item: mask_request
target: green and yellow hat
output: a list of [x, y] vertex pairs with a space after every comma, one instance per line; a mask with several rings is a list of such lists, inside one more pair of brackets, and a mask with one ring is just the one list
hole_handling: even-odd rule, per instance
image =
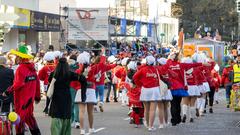
[[30, 53], [28, 48], [26, 47], [28, 46], [22, 45], [21, 44], [17, 50], [12, 49], [11, 48], [10, 53], [25, 59], [33, 59], [34, 58]]

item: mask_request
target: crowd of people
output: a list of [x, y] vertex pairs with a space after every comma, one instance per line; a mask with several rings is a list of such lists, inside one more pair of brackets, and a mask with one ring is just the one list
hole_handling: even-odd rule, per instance
[[[136, 52], [121, 52], [114, 56], [105, 56], [104, 52], [78, 52], [80, 51], [65, 52], [55, 51], [51, 50], [45, 53], [41, 52], [35, 57], [30, 54], [27, 47], [23, 45], [16, 50], [12, 50], [4, 56], [0, 56], [0, 73], [1, 99], [7, 99], [3, 106], [4, 111], [9, 112], [11, 101], [14, 105], [14, 110], [21, 118], [21, 123], [15, 127], [17, 135], [23, 135], [25, 130], [25, 125], [28, 125], [29, 129], [33, 135], [41, 135], [40, 131], [33, 113], [34, 109], [34, 102], [39, 103], [42, 97], [46, 96], [46, 104], [43, 112], [51, 117], [51, 135], [71, 135], [71, 127], [80, 128], [80, 134], [85, 134], [84, 116], [87, 110], [89, 129], [89, 133], [94, 133], [94, 111], [104, 112], [104, 104], [113, 101], [117, 103], [121, 101], [122, 106], [128, 106], [130, 111], [125, 113], [130, 116], [130, 124], [134, 124], [137, 129], [143, 125], [151, 132], [156, 130], [154, 123], [157, 111], [159, 120], [159, 129], [164, 128], [171, 125], [176, 127], [179, 123], [194, 122], [195, 117], [203, 117], [208, 104], [209, 113], [213, 113], [214, 94], [223, 84], [226, 89], [227, 108], [231, 102], [229, 101], [232, 83], [240, 82], [238, 62], [236, 64], [231, 58], [223, 71], [221, 78], [219, 74], [219, 67], [214, 61], [203, 52], [196, 53], [192, 56], [184, 57], [181, 51], [177, 50], [173, 51], [166, 57], [158, 54], [153, 51], [147, 51], [142, 55], [137, 55]], [[106, 97], [104, 98], [105, 89], [107, 89]], [[113, 96], [110, 95], [113, 90]]]

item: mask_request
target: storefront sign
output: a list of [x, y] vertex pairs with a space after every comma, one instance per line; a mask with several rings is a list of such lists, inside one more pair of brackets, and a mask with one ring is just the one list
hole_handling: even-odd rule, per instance
[[42, 31], [59, 31], [60, 29], [60, 16], [58, 15], [45, 13], [41, 12], [31, 11], [31, 28], [35, 30]]
[[30, 26], [30, 10], [20, 8], [16, 8], [15, 6], [14, 11], [14, 13], [20, 17], [15, 21], [14, 22], [14, 27], [21, 28], [29, 28]]

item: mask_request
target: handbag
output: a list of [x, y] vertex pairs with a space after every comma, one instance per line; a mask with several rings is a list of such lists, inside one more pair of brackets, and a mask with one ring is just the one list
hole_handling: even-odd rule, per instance
[[56, 81], [57, 80], [53, 77], [49, 86], [47, 93], [47, 98], [48, 96], [51, 100], [54, 92], [54, 86]]
[[159, 83], [160, 87], [159, 85], [160, 95], [161, 97], [165, 97], [168, 93], [168, 88], [167, 84], [162, 81], [159, 74], [158, 70], [156, 68], [157, 74], [157, 75]]

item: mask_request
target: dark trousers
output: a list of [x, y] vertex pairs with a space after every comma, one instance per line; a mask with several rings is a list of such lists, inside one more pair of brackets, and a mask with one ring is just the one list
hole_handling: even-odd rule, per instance
[[209, 99], [209, 106], [213, 106], [214, 99], [215, 89], [214, 87], [210, 87], [210, 92], [208, 93]]
[[182, 97], [177, 96], [173, 96], [173, 100], [171, 102], [171, 116], [172, 114], [171, 123], [173, 124], [177, 124], [181, 122], [181, 103]]
[[46, 113], [48, 113], [49, 103], [50, 105], [50, 100], [47, 96], [46, 103], [46, 105], [44, 111]]
[[226, 87], [226, 96], [227, 104], [230, 104], [230, 99], [231, 93], [232, 85], [226, 85], [225, 89]]
[[110, 99], [109, 98], [111, 91], [112, 87], [110, 86], [113, 86], [114, 98], [115, 101], [117, 98], [117, 90], [116, 86], [118, 86], [116, 84], [112, 84], [110, 81], [108, 84], [107, 82], [107, 86], [108, 90], [106, 99]]

